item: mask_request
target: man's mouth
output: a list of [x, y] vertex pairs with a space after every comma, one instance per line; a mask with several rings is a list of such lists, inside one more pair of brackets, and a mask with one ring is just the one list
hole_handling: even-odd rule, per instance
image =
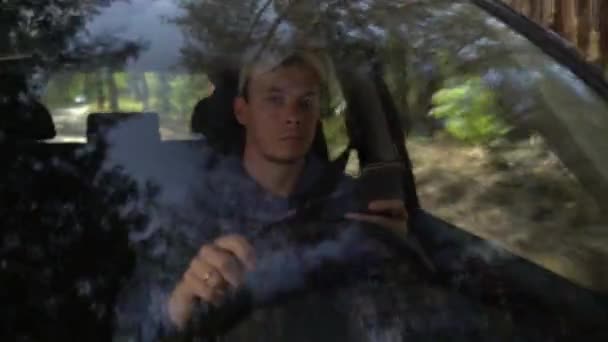
[[290, 136], [285, 136], [280, 139], [282, 141], [300, 141], [304, 139], [304, 137], [300, 135], [288, 135]]

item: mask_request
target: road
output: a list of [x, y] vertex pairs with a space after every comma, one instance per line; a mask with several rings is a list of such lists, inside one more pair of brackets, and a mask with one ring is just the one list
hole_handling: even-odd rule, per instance
[[55, 141], [86, 141], [86, 128], [87, 116], [91, 111], [92, 106], [88, 104], [82, 104], [69, 107], [55, 108], [50, 108], [57, 132], [57, 137]]

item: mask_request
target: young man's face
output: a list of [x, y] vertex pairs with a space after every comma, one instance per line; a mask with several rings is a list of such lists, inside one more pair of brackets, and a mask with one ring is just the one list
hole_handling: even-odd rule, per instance
[[274, 162], [285, 163], [294, 163], [305, 157], [312, 145], [320, 115], [320, 81], [318, 76], [312, 68], [300, 63], [296, 63], [285, 66], [281, 66], [269, 72], [254, 75], [248, 80], [247, 99], [240, 97], [235, 101], [235, 111], [239, 122], [245, 127], [246, 135], [246, 149]]

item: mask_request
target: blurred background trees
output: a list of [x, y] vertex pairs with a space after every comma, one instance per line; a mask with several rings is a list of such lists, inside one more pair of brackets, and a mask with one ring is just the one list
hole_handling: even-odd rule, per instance
[[573, 44], [587, 60], [598, 64], [608, 71], [608, 2], [604, 0], [502, 0], [519, 12], [545, 27], [550, 28]]
[[[458, 140], [475, 145], [487, 145], [506, 136], [528, 137], [527, 129], [519, 124], [528, 111], [521, 103], [534, 97], [519, 97], [519, 104], [510, 103], [511, 98], [497, 95], [505, 90], [490, 85], [487, 80], [512, 78], [512, 83], [527, 76], [523, 69], [540, 69], [541, 65], [528, 64], [523, 68], [509, 54], [516, 49], [530, 49], [524, 45], [505, 48], [500, 45], [512, 38], [486, 32], [485, 16], [473, 11], [465, 13], [445, 1], [429, 1], [422, 6], [407, 2], [403, 5], [379, 1], [367, 7], [361, 0], [344, 4], [339, 1], [325, 1], [322, 6], [308, 6], [317, 2], [302, 2], [266, 0], [228, 1], [207, 0], [203, 1], [175, 0], [179, 13], [167, 14], [168, 22], [184, 32], [180, 63], [188, 73], [157, 70], [124, 70], [127, 59], [137, 57], [146, 42], [131, 42], [111, 37], [83, 40], [73, 33], [70, 41], [80, 41], [81, 48], [67, 51], [88, 63], [87, 67], [78, 66], [79, 75], [55, 74], [47, 88], [45, 103], [56, 108], [69, 107], [76, 99], [86, 102], [93, 111], [159, 111], [166, 126], [173, 126], [173, 130], [184, 131], [195, 103], [213, 90], [206, 74], [214, 68], [235, 67], [251, 41], [265, 42], [270, 36], [288, 38], [295, 28], [309, 38], [330, 27], [341, 27], [346, 38], [357, 36], [360, 44], [379, 47], [386, 64], [386, 80], [404, 117], [404, 125], [410, 134], [428, 136], [444, 131]], [[596, 0], [504, 0], [508, 5], [547, 28], [555, 31], [574, 44], [587, 60], [608, 68], [608, 2]], [[334, 92], [330, 108], [344, 108], [340, 95]], [[328, 124], [328, 133], [344, 134], [343, 125]], [[21, 51], [28, 40], [12, 38], [14, 47], [17, 41]], [[79, 22], [75, 21], [64, 29], [76, 32]], [[30, 45], [45, 48], [30, 37]], [[329, 136], [329, 140], [344, 143], [344, 139]], [[537, 90], [524, 86], [530, 96]], [[102, 51], [90, 56], [89, 51]], [[78, 11], [93, 10], [77, 7]]]

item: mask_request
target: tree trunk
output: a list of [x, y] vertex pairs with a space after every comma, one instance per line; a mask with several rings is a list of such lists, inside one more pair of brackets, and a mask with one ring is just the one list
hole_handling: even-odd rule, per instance
[[542, 22], [545, 27], [552, 27], [553, 25], [555, 6], [555, 0], [542, 0]]
[[412, 124], [412, 130], [418, 134], [423, 135], [431, 135], [440, 128], [441, 121], [429, 115], [433, 107], [432, 99], [434, 94], [440, 89], [442, 85], [439, 78], [431, 77], [420, 85], [417, 86], [423, 88], [418, 90], [420, 92], [417, 97], [417, 101], [411, 106]]
[[168, 78], [165, 72], [159, 72], [158, 76], [159, 84], [159, 89], [160, 109], [163, 114], [169, 114], [171, 110], [171, 106], [169, 98], [171, 89], [170, 87]]
[[520, 8], [520, 12], [526, 16], [529, 17], [531, 17], [532, 11], [532, 2], [536, 2], [538, 0], [532, 1], [534, 0], [520, 0], [518, 1], [518, 5]]
[[608, 0], [601, 0], [599, 6], [599, 14], [598, 12], [599, 20], [599, 47], [600, 63], [605, 69], [608, 68]]
[[131, 88], [135, 98], [142, 103], [142, 110], [146, 112], [149, 108], [149, 91], [146, 80], [145, 76], [145, 72], [139, 73], [141, 72], [135, 72], [130, 75], [130, 88]]
[[532, 0], [530, 4], [530, 18], [536, 22], [541, 25], [544, 25], [543, 18], [544, 1], [536, 0], [537, 1]]
[[555, 19], [553, 13], [555, 0], [504, 0], [505, 3], [520, 13], [527, 16], [541, 26], [554, 28], [553, 25]]
[[543, 26], [552, 29], [579, 49], [581, 53], [587, 60], [600, 63], [604, 68], [608, 68], [608, 0], [504, 0], [504, 3]]
[[106, 101], [104, 89], [103, 84], [103, 71], [99, 71], [95, 73], [95, 85], [97, 97], [97, 110], [101, 110], [105, 109], [105, 101]]
[[128, 86], [129, 96], [133, 97], [139, 101], [141, 101], [141, 95], [140, 84], [141, 74], [137, 72], [133, 72], [128, 74]]
[[95, 98], [96, 90], [96, 77], [95, 73], [91, 72], [87, 72], [84, 74], [84, 78], [83, 93], [85, 97], [88, 104], [92, 103], [93, 99]]
[[141, 98], [143, 109], [143, 111], [147, 111], [150, 109], [149, 100], [149, 89], [147, 81], [145, 72], [141, 74], [141, 79], [139, 83], [140, 89]]
[[592, 21], [591, 4], [591, 0], [578, 0], [577, 4], [578, 24], [578, 32], [577, 37], [578, 45], [579, 49], [585, 57], [589, 56], [590, 52], [590, 41], [592, 29]]
[[118, 95], [118, 91], [116, 83], [114, 77], [114, 73], [110, 70], [107, 75], [108, 87], [108, 91], [110, 103], [110, 107], [111, 111], [115, 112], [119, 110]]
[[572, 44], [577, 45], [577, 32], [576, 28], [577, 24], [576, 13], [576, 3], [572, 0], [557, 0], [556, 5], [556, 9], [554, 14], [555, 18], [554, 23], [554, 29], [567, 40], [571, 42]]

